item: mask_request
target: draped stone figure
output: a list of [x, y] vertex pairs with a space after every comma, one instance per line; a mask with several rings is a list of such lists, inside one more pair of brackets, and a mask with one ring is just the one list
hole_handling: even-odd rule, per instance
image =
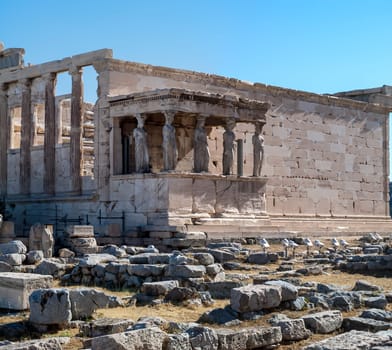
[[262, 128], [260, 124], [256, 124], [255, 130], [255, 134], [252, 136], [253, 150], [253, 176], [255, 176], [260, 177], [263, 164], [264, 156], [264, 139], [261, 134], [261, 130]]
[[145, 116], [138, 114], [136, 118], [138, 122], [137, 128], [133, 129], [133, 135], [135, 143], [135, 169], [136, 173], [146, 173], [150, 171], [149, 160], [149, 154], [147, 140], [147, 134], [144, 128]]
[[210, 154], [208, 146], [207, 135], [204, 127], [205, 123], [205, 116], [201, 116], [197, 118], [197, 122], [194, 134], [194, 172], [198, 173], [203, 172], [208, 172], [208, 168], [210, 156]]
[[235, 135], [233, 131], [232, 131], [235, 125], [235, 122], [231, 120], [228, 120], [225, 126], [225, 131], [223, 134], [223, 156], [222, 160], [223, 166], [223, 175], [231, 175], [233, 172], [233, 167], [234, 151], [235, 145], [234, 143], [235, 139]]
[[165, 124], [162, 131], [163, 139], [163, 145], [162, 143], [163, 151], [163, 155], [164, 171], [170, 171], [175, 169], [177, 162], [178, 152], [176, 142], [176, 137], [175, 128], [172, 124], [174, 118], [175, 112], [170, 111], [165, 113]]

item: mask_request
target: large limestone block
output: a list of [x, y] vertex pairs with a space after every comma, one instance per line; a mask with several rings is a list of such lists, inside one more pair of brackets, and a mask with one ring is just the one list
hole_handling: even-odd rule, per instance
[[15, 238], [15, 234], [14, 223], [10, 221], [2, 221], [0, 229], [0, 243], [6, 243], [14, 239]]
[[173, 213], [178, 213], [183, 214], [192, 212], [192, 183], [193, 179], [189, 178], [175, 178], [171, 179], [168, 179], [169, 183], [168, 188], [169, 188], [169, 192], [168, 196], [169, 200], [169, 211]]
[[91, 225], [70, 225], [72, 226], [67, 226], [66, 230], [66, 234], [71, 238], [81, 238], [79, 237], [85, 238], [90, 237], [94, 237], [94, 227]]
[[268, 309], [273, 308], [279, 306], [282, 300], [282, 290], [280, 286], [254, 285], [250, 285], [238, 288], [234, 288], [231, 292], [231, 296], [230, 301], [231, 307], [236, 311], [242, 313], [247, 312], [251, 312], [260, 311], [264, 309]]
[[73, 250], [76, 254], [77, 255], [92, 254], [96, 253], [98, 249], [96, 239], [91, 237], [88, 237], [84, 238], [72, 238], [71, 241], [71, 250]]
[[22, 265], [23, 261], [26, 259], [26, 255], [25, 254], [11, 253], [13, 254], [8, 254], [0, 255], [0, 261], [4, 262], [12, 266], [18, 266]]
[[282, 335], [279, 327], [254, 327], [237, 330], [229, 329], [221, 329], [215, 330], [218, 336], [219, 342], [219, 350], [230, 350], [234, 349], [238, 350], [257, 349], [275, 345], [279, 344], [282, 340]]
[[166, 350], [192, 350], [192, 347], [189, 339], [189, 335], [186, 333], [181, 333], [177, 334], [169, 334], [167, 339], [166, 342]]
[[217, 329], [216, 332], [218, 337], [219, 345], [219, 350], [229, 350], [233, 349], [240, 350], [247, 350], [248, 330], [246, 329], [239, 330], [223, 329]]
[[[389, 331], [373, 333], [369, 332], [359, 331], [354, 330], [332, 337], [326, 339], [312, 344], [304, 348], [304, 350], [331, 350], [342, 349], [347, 350], [370, 349], [384, 349], [383, 345], [390, 342], [392, 335]], [[386, 350], [390, 347], [386, 345], [385, 348]]]
[[379, 309], [367, 309], [369, 310], [364, 310], [359, 316], [364, 318], [368, 318], [376, 320], [384, 321], [388, 322], [392, 322], [392, 311], [388, 311]]
[[288, 282], [280, 280], [273, 280], [271, 281], [266, 281], [265, 284], [267, 285], [271, 285], [280, 286], [282, 290], [282, 301], [287, 301], [296, 300], [298, 296], [298, 290], [296, 286]]
[[53, 253], [54, 240], [52, 232], [47, 228], [43, 225], [39, 223], [35, 223], [30, 229], [29, 236], [29, 251], [36, 250], [41, 250], [45, 258], [51, 258]]
[[302, 318], [305, 322], [305, 326], [309, 329], [314, 333], [326, 334], [334, 331], [340, 328], [342, 324], [343, 320], [342, 313], [338, 310], [332, 310], [303, 316]]
[[386, 322], [372, 319], [368, 318], [356, 317], [348, 317], [343, 319], [343, 329], [347, 331], [354, 330], [365, 331], [378, 332], [376, 331], [388, 330], [390, 327], [390, 322]]
[[136, 181], [135, 192], [135, 203], [136, 211], [140, 213], [151, 212], [155, 212], [161, 210], [167, 210], [169, 205], [168, 200], [168, 183], [167, 179], [163, 178], [155, 178], [151, 179], [143, 179]]
[[72, 339], [67, 337], [55, 337], [57, 338], [37, 339], [7, 344], [5, 347], [1, 346], [2, 349], [13, 350], [62, 350], [64, 345], [68, 343]]
[[134, 321], [130, 319], [112, 318], [99, 318], [101, 319], [94, 320], [90, 322], [85, 322], [81, 324], [80, 329], [81, 333], [86, 337], [96, 337], [111, 334], [120, 333], [126, 331], [126, 329], [134, 324]]
[[282, 335], [280, 327], [257, 327], [248, 329], [248, 333], [247, 348], [245, 349], [258, 349], [266, 347], [273, 346], [279, 344], [282, 340]]
[[194, 179], [192, 188], [193, 194], [192, 192], [193, 198], [193, 212], [196, 213], [209, 213], [207, 214], [215, 213], [216, 197], [216, 186], [214, 180], [200, 179]]
[[176, 280], [169, 280], [169, 281], [147, 282], [144, 283], [141, 288], [141, 292], [147, 295], [152, 296], [158, 296], [167, 294], [168, 292], [177, 287], [179, 287], [179, 282]]
[[216, 180], [216, 205], [215, 209], [217, 214], [221, 214], [225, 213], [230, 214], [239, 214], [238, 203], [238, 185], [235, 181], [225, 180]]
[[87, 254], [81, 259], [80, 260], [79, 265], [82, 267], [94, 267], [95, 265], [107, 263], [112, 262], [114, 262], [118, 260], [115, 256], [108, 254]]
[[206, 273], [206, 267], [202, 265], [167, 265], [165, 272], [165, 275], [169, 277], [176, 278], [196, 278], [203, 277]]
[[141, 264], [132, 264], [127, 266], [127, 271], [129, 275], [133, 275], [141, 277], [158, 276], [162, 275], [164, 272], [164, 266], [162, 265]]
[[0, 244], [0, 253], [3, 254], [26, 254], [27, 250], [26, 246], [24, 245], [22, 241], [18, 240], [16, 240], [9, 242]]
[[163, 344], [168, 334], [155, 327], [150, 328], [145, 328], [114, 334], [97, 337], [92, 339], [91, 350], [160, 350], [163, 348]]
[[34, 324], [41, 325], [53, 325], [64, 326], [68, 325], [72, 318], [71, 305], [69, 291], [65, 289], [40, 289], [35, 291], [29, 296], [30, 310], [30, 314], [29, 321]]
[[236, 281], [224, 280], [226, 281], [220, 281], [208, 282], [204, 284], [207, 289], [210, 293], [213, 299], [229, 299], [231, 294], [231, 290], [234, 288], [238, 288], [244, 286], [244, 282]]
[[191, 343], [192, 349], [214, 350], [218, 350], [218, 337], [216, 333], [213, 329], [206, 327], [196, 326], [190, 328], [185, 332], [189, 334], [190, 343]]
[[288, 320], [283, 320], [279, 322], [278, 322], [277, 326], [279, 326], [281, 330], [283, 340], [290, 341], [297, 341], [308, 338], [312, 335], [311, 331], [306, 328], [303, 319], [286, 319]]
[[94, 311], [100, 308], [104, 308], [122, 306], [121, 298], [115, 296], [107, 295], [104, 293], [95, 289], [89, 288], [78, 288], [69, 290], [69, 294], [71, 303], [72, 319], [76, 320], [81, 319], [85, 319], [91, 317]]
[[51, 288], [53, 281], [53, 277], [48, 275], [41, 275], [26, 273], [4, 272], [0, 272], [0, 308], [16, 310], [24, 310], [29, 308], [29, 295], [33, 290], [41, 288]]
[[238, 206], [240, 213], [247, 214], [251, 214], [260, 215], [266, 212], [265, 193], [265, 182], [247, 182], [238, 182], [237, 187], [238, 185]]

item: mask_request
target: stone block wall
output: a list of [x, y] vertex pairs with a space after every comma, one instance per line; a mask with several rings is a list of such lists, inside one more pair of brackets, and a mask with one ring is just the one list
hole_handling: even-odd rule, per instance
[[[389, 217], [388, 197], [388, 114], [385, 109], [358, 102], [286, 89], [271, 87], [260, 84], [251, 84], [231, 79], [204, 74], [151, 66], [114, 60], [109, 60], [106, 69], [101, 66], [100, 81], [110, 95], [120, 95], [161, 88], [183, 88], [196, 91], [207, 91], [212, 93], [231, 94], [267, 102], [272, 106], [266, 116], [267, 120], [263, 133], [265, 140], [265, 161], [262, 174], [269, 178], [266, 194], [267, 202], [267, 212], [273, 216], [302, 217], [306, 216], [319, 217], [359, 217], [363, 216], [382, 217]], [[210, 171], [216, 174], [221, 172], [222, 134], [224, 129], [214, 127], [208, 135], [211, 158]], [[250, 175], [252, 170], [252, 148], [251, 137], [254, 129], [248, 125], [237, 124], [235, 131], [236, 137], [244, 139], [244, 175]], [[109, 140], [100, 139], [101, 154], [109, 153]], [[102, 183], [109, 182], [108, 173], [99, 172]]]
[[266, 215], [265, 200], [265, 187], [266, 179], [261, 179], [257, 181], [250, 181], [233, 177], [228, 178], [210, 175], [192, 175], [185, 176], [170, 174], [155, 176], [146, 174], [134, 176], [122, 175], [111, 178], [111, 188], [110, 188], [112, 208], [117, 212], [126, 211], [127, 227], [129, 220], [134, 224], [129, 226], [160, 225], [175, 225], [192, 224], [191, 219], [201, 217], [218, 217], [227, 215], [260, 217]]
[[270, 214], [298, 215], [341, 216], [363, 215], [368, 216], [387, 216], [386, 207], [385, 180], [387, 171], [385, 163], [385, 156], [384, 144], [388, 144], [385, 135], [385, 116], [375, 113], [370, 113], [352, 109], [318, 105], [298, 101], [290, 111], [287, 107], [275, 114], [272, 110], [264, 130], [265, 135], [266, 173], [271, 179], [267, 190], [268, 210]]

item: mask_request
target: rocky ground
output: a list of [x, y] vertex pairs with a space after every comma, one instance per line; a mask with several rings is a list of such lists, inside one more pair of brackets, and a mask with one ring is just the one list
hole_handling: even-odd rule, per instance
[[32, 291], [29, 298], [30, 310], [23, 312], [2, 311], [0, 318], [0, 349], [181, 349], [326, 349], [392, 349], [392, 284], [389, 279], [392, 268], [392, 252], [388, 238], [368, 236], [361, 239], [338, 243], [324, 240], [325, 247], [308, 246], [303, 239], [296, 240], [297, 245], [284, 247], [280, 241], [269, 242], [270, 247], [262, 247], [255, 241], [209, 243], [206, 247], [189, 248], [180, 252], [159, 253], [154, 247], [145, 248], [108, 245], [99, 248], [97, 253], [75, 257], [72, 251], [62, 250], [59, 257], [30, 259], [29, 263], [17, 254], [31, 256], [17, 243], [16, 253], [2, 253], [3, 260], [0, 264], [1, 271], [14, 271], [55, 276], [54, 288], [43, 288]]

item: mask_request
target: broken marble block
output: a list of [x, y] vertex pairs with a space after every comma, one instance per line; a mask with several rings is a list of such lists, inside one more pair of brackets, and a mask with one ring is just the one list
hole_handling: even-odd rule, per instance
[[241, 313], [250, 312], [255, 312], [276, 307], [281, 303], [282, 299], [282, 290], [280, 286], [256, 285], [248, 285], [246, 286], [232, 289], [231, 293], [230, 304], [233, 310]]
[[68, 290], [64, 289], [58, 289], [55, 288], [51, 289], [39, 289], [32, 292], [29, 298], [30, 308], [30, 313], [29, 322], [35, 325], [46, 325], [67, 326], [70, 322], [72, 318], [70, 295]]
[[0, 272], [0, 308], [16, 310], [24, 310], [29, 308], [29, 296], [33, 290], [43, 288], [51, 288], [53, 281], [53, 277], [49, 275], [43, 275], [27, 273], [5, 272]]

